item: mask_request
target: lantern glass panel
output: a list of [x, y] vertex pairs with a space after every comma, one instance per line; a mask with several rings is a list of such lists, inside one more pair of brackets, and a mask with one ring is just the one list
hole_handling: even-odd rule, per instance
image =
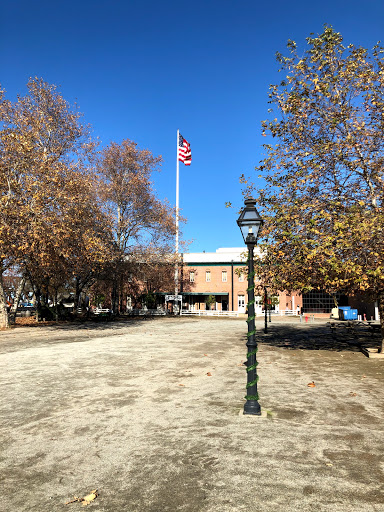
[[255, 201], [251, 199], [247, 199], [245, 202], [245, 207], [241, 213], [239, 218], [237, 222], [241, 230], [243, 238], [245, 243], [247, 243], [247, 238], [249, 234], [253, 234], [256, 239], [258, 235], [260, 228], [263, 222], [257, 211], [255, 205]]

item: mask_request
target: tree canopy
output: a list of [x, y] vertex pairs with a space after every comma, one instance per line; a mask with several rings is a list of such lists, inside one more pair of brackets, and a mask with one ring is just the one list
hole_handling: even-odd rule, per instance
[[[137, 258], [141, 266], [150, 266], [153, 261], [153, 253], [162, 253], [171, 251], [170, 244], [174, 238], [175, 231], [174, 212], [167, 202], [159, 199], [154, 191], [152, 181], [152, 173], [158, 170], [162, 160], [161, 156], [155, 156], [147, 149], [140, 149], [134, 141], [126, 139], [120, 144], [112, 142], [100, 152], [97, 162], [97, 167], [100, 178], [100, 195], [104, 210], [109, 219], [111, 227], [111, 239], [114, 245], [114, 258], [110, 261], [109, 276], [113, 290], [112, 294], [113, 309], [116, 310], [126, 290], [127, 277], [132, 271], [133, 259]], [[128, 254], [136, 257], [128, 259]]]
[[113, 283], [108, 293], [117, 295], [114, 289], [117, 264], [122, 264], [126, 255], [139, 251], [143, 253], [143, 242], [150, 243], [151, 254], [165, 247], [174, 233], [173, 211], [166, 202], [157, 198], [151, 184], [151, 173], [157, 169], [162, 157], [154, 157], [149, 150], [140, 150], [133, 141], [126, 140], [119, 144], [112, 142], [101, 152], [90, 135], [90, 128], [82, 123], [82, 114], [62, 97], [56, 86], [35, 78], [28, 81], [26, 96], [19, 96], [16, 101], [8, 101], [0, 88], [0, 328], [8, 325], [6, 293], [3, 280], [4, 273], [12, 269], [13, 273], [27, 278], [33, 290], [38, 307], [50, 298], [56, 300], [59, 288], [74, 291], [76, 307], [82, 291], [98, 279]]
[[381, 316], [384, 321], [383, 163], [384, 159], [384, 51], [378, 43], [371, 51], [352, 45], [344, 46], [342, 36], [331, 27], [325, 27], [322, 34], [308, 37], [306, 51], [300, 52], [295, 41], [287, 41], [288, 55], [278, 53], [277, 58], [283, 78], [279, 84], [269, 86], [270, 118], [261, 122], [263, 135], [269, 138], [264, 146], [265, 154], [256, 169], [266, 186], [257, 192], [257, 200], [265, 222], [261, 246], [264, 256], [257, 262], [259, 274], [263, 281], [276, 289], [307, 290], [319, 288], [332, 293], [338, 291], [351, 294], [365, 292], [380, 301]]

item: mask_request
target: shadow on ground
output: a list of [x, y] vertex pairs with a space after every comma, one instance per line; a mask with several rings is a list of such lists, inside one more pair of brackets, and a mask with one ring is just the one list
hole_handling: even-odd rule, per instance
[[84, 329], [97, 329], [101, 330], [113, 328], [120, 329], [139, 322], [146, 321], [151, 321], [153, 317], [126, 317], [116, 318], [112, 320], [107, 320], [103, 318], [97, 319], [88, 319], [68, 321], [46, 321], [36, 322], [34, 318], [30, 319], [25, 318], [16, 320], [16, 324], [11, 327], [14, 329], [18, 329], [28, 327], [36, 329], [49, 327], [57, 329], [73, 330]]
[[269, 323], [267, 329], [267, 334], [262, 327], [258, 327], [256, 336], [258, 343], [287, 349], [345, 351], [355, 351], [364, 348], [379, 348], [381, 345], [380, 331], [371, 331], [370, 326], [361, 324], [351, 325], [340, 322], [331, 322], [319, 324], [307, 325], [296, 324], [292, 325], [286, 324]]

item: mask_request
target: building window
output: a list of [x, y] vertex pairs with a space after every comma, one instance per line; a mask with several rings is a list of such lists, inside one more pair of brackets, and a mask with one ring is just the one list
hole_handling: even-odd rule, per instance
[[240, 274], [239, 277], [239, 282], [244, 282], [244, 274]]
[[346, 297], [340, 294], [336, 294], [333, 296], [322, 291], [315, 290], [303, 294], [303, 303], [302, 312], [325, 313], [330, 313], [335, 306], [335, 297], [337, 302], [340, 305], [345, 305], [347, 301]]
[[191, 271], [189, 274], [190, 282], [194, 282], [195, 280], [195, 272]]
[[227, 282], [227, 271], [222, 271], [222, 282]]
[[210, 271], [206, 271], [206, 282], [211, 282], [211, 273]]

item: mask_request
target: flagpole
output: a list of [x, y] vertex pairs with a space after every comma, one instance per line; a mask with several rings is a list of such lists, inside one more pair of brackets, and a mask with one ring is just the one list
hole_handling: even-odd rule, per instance
[[[175, 217], [176, 221], [176, 227], [175, 248], [176, 259], [175, 268], [175, 296], [179, 295], [178, 294], [178, 264], [179, 242], [179, 130], [177, 130], [177, 154], [176, 161], [177, 159], [176, 166], [176, 213]], [[177, 300], [176, 302], [177, 306], [178, 304]]]

